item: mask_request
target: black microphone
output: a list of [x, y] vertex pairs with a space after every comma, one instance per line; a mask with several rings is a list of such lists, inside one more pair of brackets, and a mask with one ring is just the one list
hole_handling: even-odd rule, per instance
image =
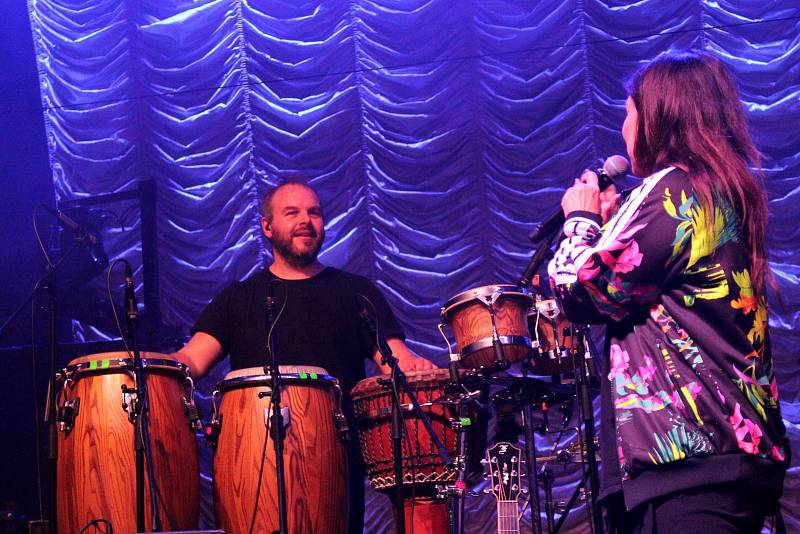
[[125, 260], [125, 272], [124, 276], [125, 296], [125, 307], [126, 317], [131, 321], [136, 319], [138, 315], [138, 311], [135, 293], [132, 270], [130, 263]]
[[83, 227], [60, 210], [52, 208], [45, 204], [41, 204], [44, 208], [59, 220], [62, 226], [70, 230], [80, 239], [82, 239], [93, 245], [97, 245], [97, 238]]
[[[598, 178], [599, 191], [603, 191], [612, 185], [614, 179], [625, 174], [629, 170], [630, 165], [627, 159], [620, 155], [613, 155], [605, 160], [602, 167], [596, 171]], [[532, 242], [538, 242], [545, 236], [549, 235], [561, 227], [565, 219], [564, 211], [560, 208], [536, 227], [529, 237]]]

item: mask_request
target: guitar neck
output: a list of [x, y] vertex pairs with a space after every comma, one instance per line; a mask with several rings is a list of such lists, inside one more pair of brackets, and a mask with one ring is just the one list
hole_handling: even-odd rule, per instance
[[508, 501], [498, 500], [497, 506], [498, 526], [498, 534], [520, 534], [520, 529], [517, 502], [516, 500]]

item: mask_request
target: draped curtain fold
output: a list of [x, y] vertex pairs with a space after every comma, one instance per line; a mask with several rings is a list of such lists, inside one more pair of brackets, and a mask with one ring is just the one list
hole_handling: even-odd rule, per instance
[[[583, 169], [600, 157], [625, 151], [618, 131], [624, 117], [625, 81], [639, 66], [666, 50], [704, 49], [719, 55], [737, 76], [760, 150], [771, 203], [768, 235], [772, 264], [785, 305], [772, 307], [772, 336], [785, 418], [795, 450], [800, 442], [796, 346], [800, 345], [800, 235], [796, 216], [800, 187], [800, 9], [784, 2], [641, 1], [634, 3], [593, 0], [462, 0], [275, 0], [92, 0], [29, 0], [53, 179], [59, 201], [130, 189], [143, 179], [157, 182], [161, 310], [164, 323], [187, 330], [208, 300], [225, 285], [264, 266], [271, 256], [258, 227], [262, 192], [283, 178], [306, 177], [320, 191], [328, 225], [322, 262], [369, 276], [382, 288], [407, 331], [412, 348], [444, 365], [447, 352], [436, 328], [442, 303], [462, 290], [492, 283], [515, 283], [532, 253], [526, 234], [558, 205], [561, 193]], [[125, 229], [108, 229], [104, 242], [110, 256], [140, 255], [138, 220]], [[492, 498], [469, 498], [470, 533], [492, 528]], [[372, 494], [367, 531], [384, 532], [389, 520], [386, 498]], [[800, 530], [797, 467], [792, 467], [785, 497], [789, 523]], [[556, 479], [556, 497], [568, 497], [579, 480], [574, 470]], [[586, 531], [580, 506], [567, 523], [575, 531]], [[201, 395], [207, 396], [220, 372], [201, 383]], [[202, 518], [208, 525], [214, 520], [207, 500]]]

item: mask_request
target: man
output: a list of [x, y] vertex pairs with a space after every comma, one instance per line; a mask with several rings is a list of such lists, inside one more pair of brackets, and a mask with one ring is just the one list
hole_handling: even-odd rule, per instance
[[[435, 367], [430, 361], [412, 354], [403, 341], [404, 335], [383, 296], [368, 279], [320, 264], [317, 257], [325, 237], [323, 212], [318, 196], [312, 188], [300, 182], [290, 181], [280, 185], [266, 195], [262, 203], [261, 229], [272, 246], [274, 260], [268, 269], [227, 287], [205, 309], [195, 325], [192, 338], [174, 357], [187, 364], [195, 377], [201, 376], [226, 355], [230, 353], [232, 369], [263, 366], [268, 363], [266, 298], [273, 294], [276, 304], [275, 345], [280, 365], [306, 365], [322, 367], [338, 379], [345, 395], [344, 409], [348, 417], [353, 415], [348, 393], [365, 375], [363, 360], [370, 357], [385, 373], [390, 369], [380, 363], [381, 356], [370, 333], [360, 316], [357, 295], [364, 295], [374, 305], [377, 325], [403, 370], [429, 369]], [[350, 440], [350, 532], [362, 533], [364, 507], [363, 470], [356, 440]]]

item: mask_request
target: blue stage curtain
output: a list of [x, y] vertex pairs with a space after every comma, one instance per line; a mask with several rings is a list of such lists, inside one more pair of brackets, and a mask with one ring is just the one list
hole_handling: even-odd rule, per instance
[[[329, 236], [321, 260], [375, 279], [395, 309], [414, 349], [443, 365], [447, 354], [436, 328], [442, 303], [460, 291], [489, 283], [515, 283], [532, 252], [526, 234], [558, 205], [561, 193], [584, 168], [606, 155], [625, 152], [619, 131], [624, 115], [624, 81], [641, 65], [666, 50], [706, 49], [720, 56], [737, 75], [764, 163], [771, 213], [768, 235], [772, 263], [786, 306], [772, 306], [771, 325], [784, 414], [795, 449], [800, 445], [797, 358], [800, 341], [800, 238], [797, 211], [800, 201], [800, 53], [800, 7], [776, 0], [753, 2], [708, 1], [492, 0], [195, 0], [29, 0], [53, 177], [58, 199], [67, 200], [132, 188], [140, 180], [154, 179], [158, 187], [161, 308], [165, 323], [187, 329], [210, 298], [225, 285], [264, 266], [271, 256], [258, 228], [260, 195], [283, 177], [311, 178], [325, 205]], [[109, 229], [105, 239], [110, 257], [139, 255], [138, 221], [125, 230]], [[469, 499], [470, 533], [492, 528], [493, 500], [487, 496]], [[800, 474], [794, 465], [786, 486], [785, 508], [790, 526], [800, 530]], [[389, 517], [384, 497], [371, 496], [367, 531], [386, 532]], [[578, 480], [574, 472], [557, 480], [556, 496], [568, 497]], [[567, 523], [575, 531], [586, 531], [582, 506]], [[204, 398], [222, 370], [201, 383]], [[214, 519], [207, 499], [202, 520], [209, 525]]]

